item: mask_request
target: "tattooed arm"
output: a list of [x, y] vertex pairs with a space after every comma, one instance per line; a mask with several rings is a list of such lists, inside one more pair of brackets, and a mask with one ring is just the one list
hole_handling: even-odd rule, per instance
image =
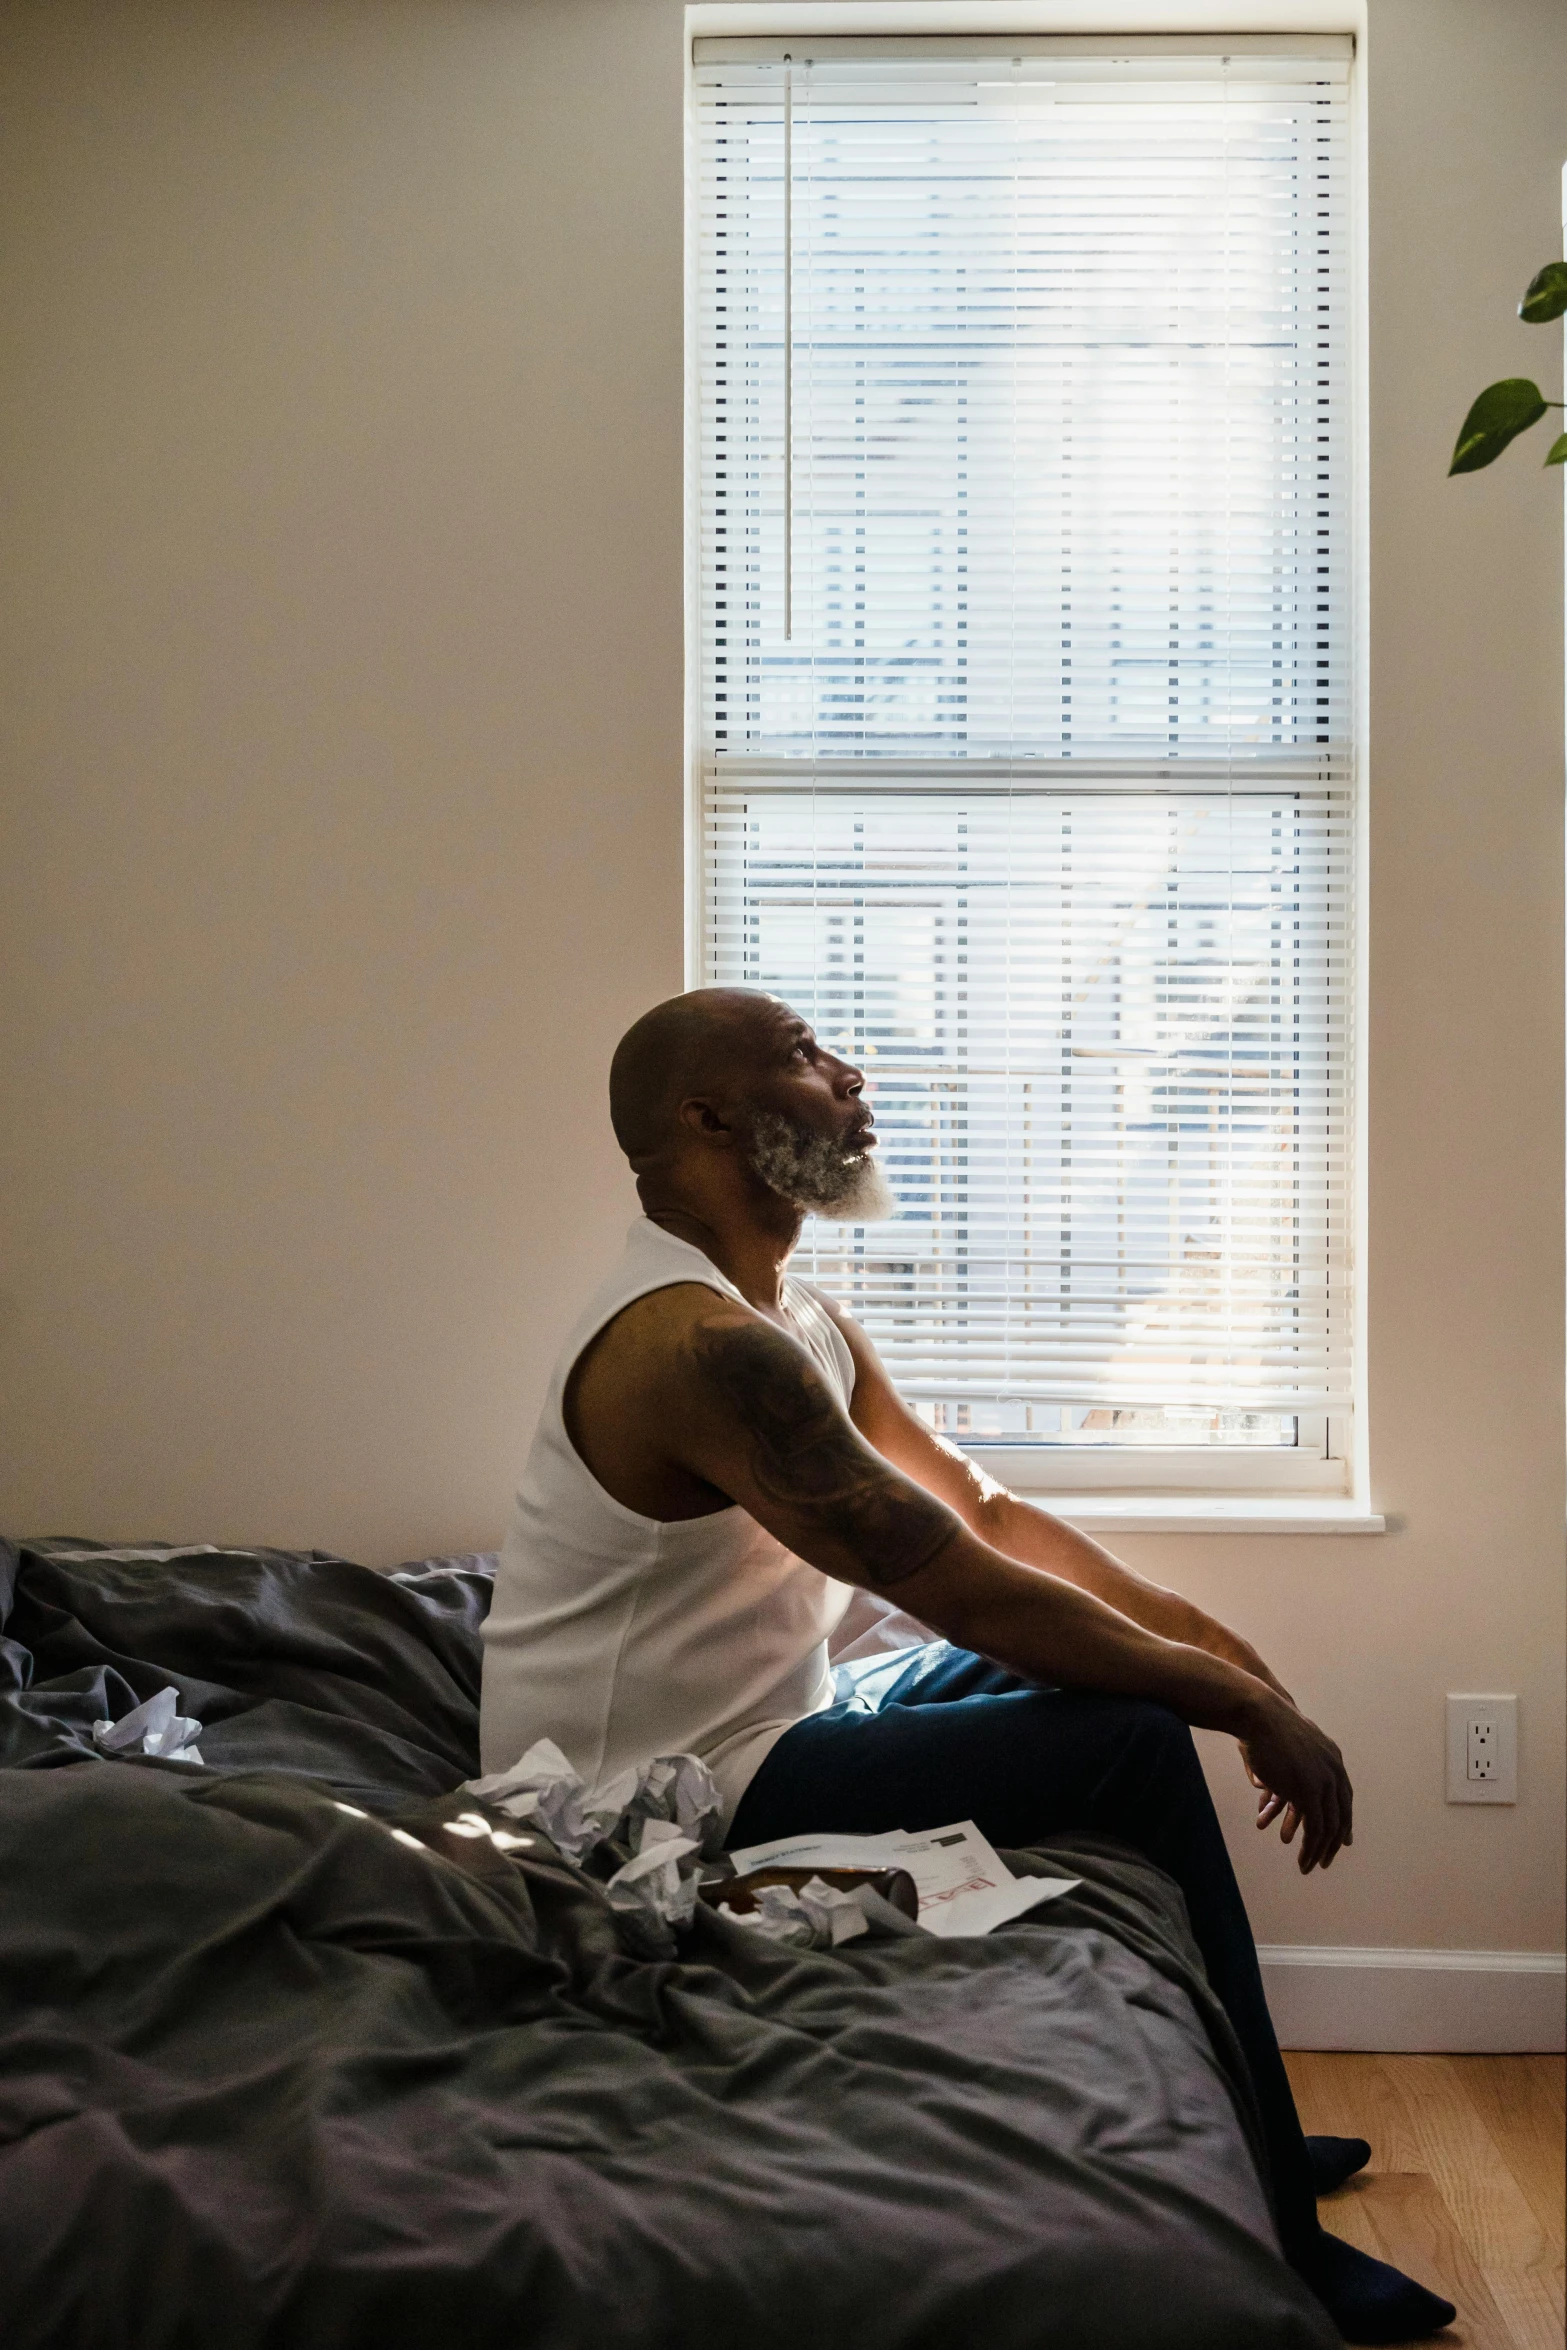
[[798, 1555], [835, 1576], [884, 1592], [954, 1641], [1040, 1682], [1087, 1687], [1161, 1702], [1190, 1723], [1230, 1732], [1242, 1740], [1260, 1780], [1297, 1808], [1304, 1825], [1302, 1867], [1329, 1860], [1349, 1833], [1351, 1794], [1337, 1747], [1261, 1679], [1202, 1648], [1152, 1631], [1075, 1583], [1003, 1554], [973, 1530], [954, 1509], [888, 1462], [856, 1429], [804, 1349], [760, 1316], [710, 1301], [693, 1313], [659, 1392], [672, 1449], [685, 1467], [745, 1508]]
[[732, 1454], [722, 1484], [803, 1556], [844, 1579], [887, 1591], [924, 1569], [961, 1529], [952, 1512], [913, 1481], [893, 1469], [860, 1438], [803, 1347], [758, 1317], [716, 1313], [703, 1316], [689, 1335], [690, 1366], [718, 1424], [713, 1432]]
[[873, 1448], [928, 1491], [946, 1502], [971, 1530], [1008, 1557], [1080, 1586], [1151, 1632], [1205, 1650], [1262, 1681], [1286, 1699], [1290, 1695], [1250, 1642], [1178, 1593], [1141, 1576], [1088, 1535], [997, 1483], [920, 1419], [902, 1401], [866, 1333], [828, 1298], [816, 1293], [823, 1308], [833, 1317], [850, 1349], [856, 1372], [851, 1417]]

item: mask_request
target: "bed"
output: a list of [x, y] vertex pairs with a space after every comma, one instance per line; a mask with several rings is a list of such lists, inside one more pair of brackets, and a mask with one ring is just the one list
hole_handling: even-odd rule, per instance
[[[981, 1940], [858, 1940], [833, 1951], [790, 1951], [701, 1906], [673, 1961], [635, 1956], [597, 1884], [539, 1839], [520, 1851], [443, 1833], [477, 1767], [478, 1648], [493, 1562], [434, 1558], [385, 1575], [321, 1553], [54, 1541], [0, 1549], [0, 2322], [7, 2350], [427, 2350], [450, 2342], [471, 2350], [939, 2350], [1328, 2350], [1338, 2336], [1277, 2253], [1244, 2073], [1167, 1881], [1124, 1850], [1085, 1841], [1009, 1857], [1015, 1869], [1081, 1878], [1079, 1890]], [[202, 1763], [102, 1756], [92, 1730], [172, 1683], [201, 1727]]]

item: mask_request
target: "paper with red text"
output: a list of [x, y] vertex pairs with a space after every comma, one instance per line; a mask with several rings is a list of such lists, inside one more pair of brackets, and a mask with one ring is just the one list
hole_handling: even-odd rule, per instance
[[1014, 1876], [971, 1820], [928, 1831], [895, 1831], [869, 1836], [805, 1833], [734, 1851], [730, 1856], [739, 1872], [777, 1866], [904, 1868], [913, 1877], [919, 1897], [919, 1925], [938, 1936], [981, 1935], [1073, 1888], [1081, 1880]]

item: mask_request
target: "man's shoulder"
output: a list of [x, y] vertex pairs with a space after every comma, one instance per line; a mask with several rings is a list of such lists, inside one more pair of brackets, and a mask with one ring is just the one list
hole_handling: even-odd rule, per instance
[[866, 1331], [836, 1299], [811, 1284], [799, 1282], [794, 1285], [816, 1304], [831, 1322], [847, 1349], [853, 1367], [857, 1413], [868, 1404], [873, 1394], [881, 1390], [892, 1392], [889, 1377], [872, 1340]]
[[850, 1317], [836, 1299], [814, 1284], [790, 1275], [790, 1286], [823, 1310], [833, 1322], [846, 1331], [854, 1327]]
[[764, 1320], [742, 1301], [699, 1281], [670, 1283], [625, 1303], [590, 1339], [576, 1359], [580, 1367], [590, 1356], [600, 1363], [668, 1370], [678, 1358], [687, 1356], [694, 1338], [704, 1329], [742, 1326]]
[[579, 1441], [581, 1415], [617, 1432], [612, 1444], [622, 1445], [632, 1430], [650, 1431], [687, 1411], [701, 1387], [701, 1358], [714, 1337], [758, 1319], [744, 1305], [697, 1281], [664, 1286], [625, 1303], [579, 1348], [566, 1376], [561, 1400], [574, 1441]]
[[742, 1300], [694, 1282], [669, 1285], [628, 1303], [581, 1349], [562, 1395], [569, 1429], [591, 1422], [618, 1429], [620, 1442], [632, 1431], [669, 1431], [701, 1421], [711, 1424], [747, 1419], [759, 1396], [777, 1399], [802, 1381], [814, 1387], [819, 1373], [808, 1351], [792, 1334]]
[[874, 1349], [864, 1329], [835, 1298], [812, 1284], [797, 1281], [792, 1284], [818, 1307], [834, 1325], [847, 1344], [857, 1366], [876, 1360]]

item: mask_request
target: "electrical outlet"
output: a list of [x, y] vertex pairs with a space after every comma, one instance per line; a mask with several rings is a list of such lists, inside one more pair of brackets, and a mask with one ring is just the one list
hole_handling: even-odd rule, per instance
[[1468, 1709], [1467, 1730], [1467, 1777], [1470, 1783], [1493, 1781], [1497, 1775], [1497, 1749], [1498, 1745], [1496, 1715], [1489, 1707], [1477, 1708], [1472, 1707]]
[[1451, 1803], [1511, 1803], [1516, 1802], [1517, 1746], [1517, 1696], [1472, 1693], [1447, 1695], [1447, 1800]]

